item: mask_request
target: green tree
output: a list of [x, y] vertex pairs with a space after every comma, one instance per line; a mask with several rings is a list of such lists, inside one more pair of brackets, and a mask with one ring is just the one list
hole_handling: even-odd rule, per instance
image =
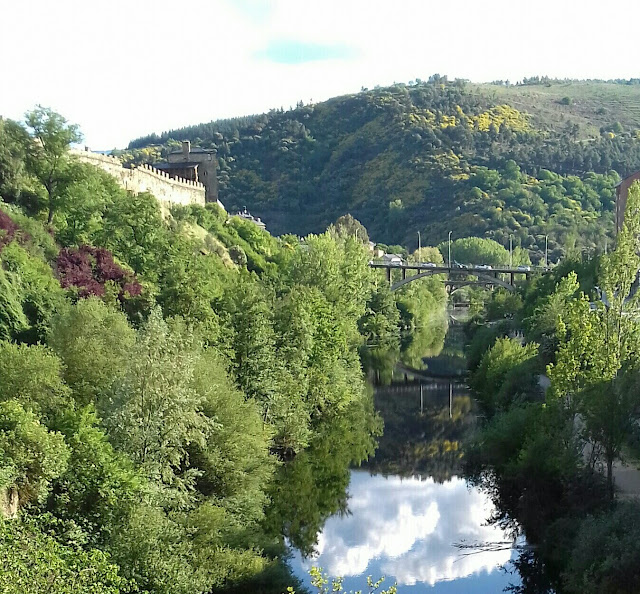
[[217, 342], [221, 337], [220, 320], [216, 310], [224, 292], [224, 288], [229, 282], [228, 273], [217, 254], [201, 254], [202, 244], [196, 241], [179, 235], [172, 238], [159, 264], [158, 291], [157, 300], [166, 317], [181, 316], [188, 323], [194, 325], [202, 339], [208, 344]]
[[202, 397], [192, 388], [194, 368], [199, 355], [199, 346], [186, 330], [176, 327], [172, 330], [163, 320], [158, 310], [154, 310], [146, 324], [139, 332], [125, 373], [113, 385], [109, 394], [104, 396], [101, 402], [102, 414], [111, 439], [118, 449], [126, 453], [152, 482], [170, 489], [177, 495], [192, 487], [198, 473], [188, 468], [188, 445], [193, 444], [204, 445], [212, 424], [201, 412]]
[[63, 246], [78, 246], [92, 243], [102, 228], [104, 213], [118, 200], [126, 200], [128, 196], [127, 192], [119, 187], [116, 180], [110, 175], [89, 164], [75, 163], [74, 179], [64, 188], [59, 211], [60, 215], [56, 221], [56, 237]]
[[10, 594], [38, 594], [42, 592], [53, 594], [118, 594], [131, 591], [133, 585], [119, 575], [117, 566], [113, 564], [107, 554], [97, 549], [86, 551], [72, 545], [65, 545], [59, 542], [51, 534], [53, 528], [57, 528], [56, 523], [45, 518], [36, 519], [25, 517], [19, 521], [5, 522], [0, 521], [0, 554], [4, 560], [0, 578], [0, 591]]
[[0, 267], [0, 340], [9, 340], [17, 337], [29, 328], [28, 320], [22, 308], [22, 297], [20, 290], [19, 279], [10, 273], [7, 273]]
[[569, 592], [577, 594], [597, 594], [603, 592], [622, 594], [631, 594], [636, 591], [640, 582], [640, 572], [636, 561], [639, 554], [638, 546], [640, 533], [640, 514], [637, 504], [630, 502], [620, 504], [611, 511], [587, 518], [580, 526], [579, 531], [575, 538], [570, 561], [564, 573], [564, 581]]
[[414, 252], [410, 255], [408, 259], [414, 262], [422, 262], [424, 263], [429, 262], [440, 265], [444, 265], [444, 259], [442, 254], [438, 248], [429, 246], [425, 246]]
[[208, 497], [212, 497], [221, 505], [241, 514], [243, 526], [248, 527], [261, 517], [266, 500], [265, 492], [275, 468], [273, 457], [269, 454], [270, 428], [262, 423], [259, 405], [251, 400], [246, 400], [244, 396], [234, 385], [226, 370], [222, 357], [213, 349], [209, 347], [198, 361], [194, 372], [193, 387], [203, 400], [202, 411], [205, 416], [215, 422], [205, 444], [192, 443], [190, 457], [191, 463], [203, 472], [197, 480], [198, 491]]
[[11, 120], [1, 119], [0, 124], [0, 197], [7, 202], [14, 202], [18, 201], [24, 189], [31, 184], [25, 169], [26, 150], [29, 140], [28, 135], [23, 127]]
[[32, 138], [27, 151], [27, 164], [28, 170], [40, 183], [46, 191], [48, 203], [48, 213], [47, 220], [48, 224], [52, 224], [54, 215], [62, 203], [65, 189], [73, 179], [71, 161], [68, 152], [69, 145], [80, 141], [81, 137], [78, 127], [73, 124], [69, 124], [65, 118], [48, 108], [37, 106], [35, 110], [25, 113], [25, 120]]
[[44, 499], [52, 481], [65, 471], [69, 454], [69, 450], [61, 434], [49, 431], [45, 425], [41, 424], [37, 416], [23, 407], [17, 400], [0, 401], [0, 500], [5, 504], [0, 512], [6, 512], [6, 503], [17, 497], [18, 506], [22, 506], [31, 501]]
[[368, 246], [369, 236], [366, 229], [362, 223], [349, 214], [347, 214], [338, 218], [334, 224], [330, 225], [327, 230], [330, 234], [340, 238], [352, 238]]
[[163, 221], [158, 201], [151, 194], [142, 193], [136, 195], [118, 194], [116, 199], [104, 213], [102, 228], [96, 232], [93, 239], [96, 244], [109, 250], [122, 261], [129, 265], [135, 273], [146, 277], [155, 282], [158, 272], [158, 262], [166, 247], [167, 231]]
[[64, 303], [64, 292], [54, 275], [52, 269], [41, 255], [34, 255], [14, 241], [3, 249], [0, 255], [0, 263], [6, 271], [6, 277], [13, 279], [13, 286], [19, 297], [23, 313], [27, 321], [26, 326], [20, 331], [13, 333], [13, 339], [29, 343], [35, 343], [44, 339], [48, 330], [51, 318], [55, 310]]
[[61, 411], [72, 405], [69, 388], [65, 385], [62, 379], [62, 362], [51, 350], [42, 345], [26, 346], [0, 341], [0, 402], [14, 399], [19, 401], [26, 409], [32, 411], [45, 421], [48, 426], [53, 427]]
[[[477, 237], [467, 237], [458, 239], [452, 242], [451, 247], [451, 254], [452, 260], [465, 264], [473, 264], [499, 266], [505, 266], [509, 265], [509, 251], [494, 240]], [[443, 255], [448, 254], [448, 243], [444, 242], [438, 246]]]
[[67, 409], [60, 418], [59, 427], [69, 451], [66, 468], [55, 480], [47, 501], [38, 511], [45, 510], [64, 522], [82, 531], [82, 539], [92, 545], [109, 551], [112, 532], [125, 524], [134, 505], [142, 499], [148, 496], [149, 486], [136, 470], [128, 457], [114, 450], [92, 406], [79, 409]]
[[513, 403], [500, 398], [501, 390], [511, 371], [526, 362], [533, 359], [537, 354], [538, 345], [534, 343], [523, 345], [514, 339], [506, 338], [498, 338], [490, 349], [485, 352], [478, 367], [474, 372], [470, 381], [470, 385], [478, 395], [486, 409], [492, 413], [509, 407]]
[[548, 366], [548, 374], [552, 383], [552, 396], [562, 399], [571, 414], [579, 414], [584, 421], [587, 438], [604, 449], [609, 493], [613, 497], [613, 463], [640, 412], [640, 398], [628, 376], [640, 370], [640, 335], [637, 323], [639, 297], [630, 293], [640, 266], [640, 245], [637, 240], [640, 235], [640, 184], [634, 184], [629, 192], [623, 227], [618, 236], [616, 250], [602, 258], [601, 286], [603, 298], [594, 311], [585, 296], [572, 303], [566, 319], [558, 323], [560, 340], [556, 364]]
[[61, 309], [53, 319], [47, 342], [64, 362], [64, 379], [71, 388], [77, 402], [84, 405], [95, 402], [110, 389], [115, 379], [121, 377], [127, 368], [136, 340], [135, 332], [129, 325], [124, 315], [108, 306], [97, 298], [82, 299], [75, 304]]

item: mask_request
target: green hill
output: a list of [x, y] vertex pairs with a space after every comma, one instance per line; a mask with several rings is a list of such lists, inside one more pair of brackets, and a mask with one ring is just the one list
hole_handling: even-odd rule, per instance
[[423, 243], [438, 244], [452, 231], [454, 237], [473, 235], [490, 237], [505, 245], [513, 234], [514, 244], [541, 253], [547, 235], [552, 259], [569, 249], [602, 249], [613, 232], [614, 184], [640, 166], [640, 85], [633, 81], [609, 82], [561, 81], [533, 78], [520, 85], [492, 84], [476, 85], [435, 75], [428, 80], [368, 90], [312, 105], [299, 104], [295, 109], [208, 123], [141, 138], [130, 143], [128, 159], [143, 159], [155, 151], [139, 151], [144, 147], [157, 146], [162, 152], [184, 138], [204, 147], [217, 147], [220, 165], [220, 197], [230, 210], [245, 206], [264, 219], [274, 233], [320, 231], [347, 211], [362, 221], [374, 239], [386, 243], [417, 244], [417, 230], [423, 234]]
[[471, 86], [475, 91], [487, 95], [499, 103], [507, 103], [517, 109], [532, 115], [537, 125], [553, 130], [563, 123], [569, 122], [580, 126], [579, 136], [583, 138], [599, 137], [601, 128], [607, 129], [619, 122], [624, 129], [632, 131], [640, 127], [640, 85], [595, 81], [550, 81], [546, 83], [519, 85], [488, 84]]

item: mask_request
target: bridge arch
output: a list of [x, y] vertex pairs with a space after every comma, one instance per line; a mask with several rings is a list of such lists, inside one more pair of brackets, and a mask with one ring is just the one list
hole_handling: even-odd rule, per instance
[[[506, 289], [511, 292], [515, 291], [515, 286], [503, 280], [476, 270], [472, 270], [460, 269], [460, 273], [457, 269], [456, 274], [478, 277], [478, 281], [468, 281], [464, 284], [490, 284], [495, 286], [499, 286]], [[432, 276], [435, 274], [442, 274], [442, 272], [429, 270], [412, 276], [409, 276], [395, 283], [391, 287], [391, 291], [395, 291], [407, 284], [421, 278]]]

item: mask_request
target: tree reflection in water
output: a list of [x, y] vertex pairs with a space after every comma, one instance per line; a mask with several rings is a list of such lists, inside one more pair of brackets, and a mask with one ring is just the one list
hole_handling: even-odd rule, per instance
[[328, 422], [317, 428], [317, 437], [309, 448], [279, 468], [271, 493], [273, 504], [268, 511], [265, 523], [272, 534], [284, 536], [290, 544], [306, 556], [312, 554], [317, 543], [317, 537], [327, 518], [335, 514], [347, 514], [347, 490], [350, 478], [349, 469], [372, 455], [376, 447], [376, 437], [382, 434], [382, 422], [380, 416], [374, 412], [372, 396], [370, 392], [361, 402], [354, 404]]

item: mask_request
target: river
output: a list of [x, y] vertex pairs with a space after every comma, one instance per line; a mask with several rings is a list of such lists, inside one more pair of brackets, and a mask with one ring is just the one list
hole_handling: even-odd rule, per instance
[[[343, 576], [345, 590], [366, 590], [366, 576], [385, 577], [384, 587], [397, 582], [399, 592], [432, 592], [436, 594], [471, 592], [501, 592], [510, 585], [520, 585], [520, 579], [510, 563], [517, 555], [508, 536], [497, 526], [487, 523], [494, 509], [486, 494], [467, 484], [461, 473], [462, 441], [475, 422], [475, 408], [462, 378], [455, 376], [465, 366], [461, 351], [461, 326], [453, 324], [449, 331], [440, 355], [425, 360], [426, 370], [414, 375], [404, 367], [397, 367], [391, 385], [375, 387], [375, 405], [385, 423], [375, 456], [362, 467], [350, 470], [347, 501], [345, 507], [327, 519], [317, 537], [314, 554], [305, 558], [299, 551], [294, 551], [290, 564], [293, 571], [305, 584], [310, 585], [308, 570], [313, 566], [319, 566], [331, 576]], [[485, 544], [482, 548], [467, 547], [475, 544]]]

